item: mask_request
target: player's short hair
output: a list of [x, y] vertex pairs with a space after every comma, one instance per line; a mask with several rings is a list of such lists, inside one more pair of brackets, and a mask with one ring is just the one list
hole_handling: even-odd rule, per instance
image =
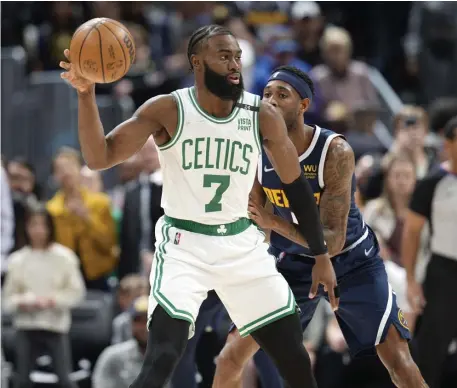
[[193, 70], [193, 66], [191, 60], [192, 55], [198, 54], [202, 48], [207, 42], [209, 38], [220, 35], [234, 35], [228, 28], [215, 24], [211, 24], [200, 28], [195, 31], [191, 36], [188, 43], [187, 51], [187, 55], [191, 70]]
[[448, 122], [445, 126], [444, 129], [444, 137], [449, 140], [452, 141], [456, 139], [457, 135], [457, 115], [450, 120]]
[[439, 132], [443, 130], [446, 125], [453, 117], [457, 116], [457, 98], [453, 97], [442, 97], [432, 102], [428, 108], [428, 112], [430, 120], [430, 127], [433, 132]]
[[315, 95], [315, 90], [313, 82], [309, 75], [305, 72], [296, 67], [292, 66], [288, 66], [286, 65], [284, 66], [280, 66], [273, 70], [272, 74], [279, 71], [286, 71], [292, 73], [302, 79], [309, 87], [313, 96]]

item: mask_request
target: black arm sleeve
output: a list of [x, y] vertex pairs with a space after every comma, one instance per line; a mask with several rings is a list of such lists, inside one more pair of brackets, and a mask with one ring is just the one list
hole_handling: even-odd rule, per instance
[[282, 183], [287, 198], [293, 211], [297, 218], [299, 230], [308, 243], [310, 249], [314, 255], [320, 255], [328, 252], [324, 238], [323, 229], [320, 219], [319, 213], [311, 187], [302, 172], [299, 178], [289, 184]]

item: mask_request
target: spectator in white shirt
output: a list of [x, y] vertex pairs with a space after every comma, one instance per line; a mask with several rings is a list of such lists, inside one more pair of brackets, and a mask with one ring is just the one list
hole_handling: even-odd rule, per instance
[[17, 386], [21, 388], [29, 387], [33, 385], [29, 377], [35, 361], [42, 351], [46, 351], [51, 356], [55, 372], [59, 380], [59, 386], [75, 388], [76, 384], [70, 380], [71, 364], [71, 351], [68, 336], [71, 320], [70, 309], [80, 303], [85, 293], [84, 283], [79, 266], [79, 261], [73, 252], [60, 244], [55, 243], [53, 222], [51, 217], [44, 207], [29, 209], [26, 216], [26, 246], [12, 254], [9, 259], [9, 267], [3, 291], [5, 311], [13, 314], [13, 324], [16, 330], [16, 346]]

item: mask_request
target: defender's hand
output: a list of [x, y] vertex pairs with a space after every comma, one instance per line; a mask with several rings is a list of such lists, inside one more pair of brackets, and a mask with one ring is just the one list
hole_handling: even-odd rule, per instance
[[253, 201], [249, 199], [248, 208], [248, 212], [249, 218], [253, 220], [260, 228], [265, 229], [272, 229], [273, 225], [271, 214], [266, 211], [264, 207], [259, 206]]
[[[75, 67], [71, 63], [62, 61], [59, 64], [61, 68], [65, 69], [66, 72], [61, 73], [61, 78], [65, 80], [72, 86], [80, 93], [85, 93], [89, 91], [94, 85], [94, 83], [90, 81], [83, 77], [80, 73], [76, 71]], [[65, 57], [70, 61], [70, 52], [67, 48], [64, 52]]]
[[318, 288], [319, 284], [324, 284], [324, 289], [328, 294], [330, 303], [333, 311], [335, 311], [338, 309], [339, 301], [339, 291], [337, 288], [337, 282], [336, 277], [332, 263], [329, 254], [325, 254], [318, 257], [316, 257], [316, 262], [312, 270], [312, 284], [309, 296], [311, 299], [314, 298], [317, 293]]

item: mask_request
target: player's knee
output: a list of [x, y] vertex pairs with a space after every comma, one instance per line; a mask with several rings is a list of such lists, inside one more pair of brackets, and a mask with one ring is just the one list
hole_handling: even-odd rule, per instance
[[220, 378], [229, 379], [233, 380], [241, 377], [245, 365], [240, 364], [232, 355], [230, 352], [221, 352], [216, 361], [216, 373]]
[[412, 357], [406, 340], [401, 337], [396, 327], [392, 325], [389, 329], [387, 336], [386, 341], [377, 347], [378, 354], [389, 373], [394, 384], [398, 387], [423, 386], [416, 383], [421, 380], [419, 371]]
[[241, 377], [244, 367], [249, 359], [249, 355], [244, 354], [243, 348], [239, 346], [238, 338], [232, 333], [230, 333], [227, 340], [226, 344], [217, 358], [216, 363], [216, 371], [219, 376], [223, 376], [229, 378], [234, 378]]
[[216, 363], [216, 368], [218, 375], [226, 377], [235, 378], [241, 376], [244, 368], [245, 363], [241, 360], [237, 359], [235, 352], [232, 350], [230, 345], [228, 346], [226, 345], [217, 358]]
[[387, 368], [392, 380], [397, 387], [409, 387], [416, 386], [409, 383], [415, 382], [419, 376], [418, 373], [418, 369], [410, 353], [405, 351], [398, 349], [393, 355], [390, 360], [386, 364]]

